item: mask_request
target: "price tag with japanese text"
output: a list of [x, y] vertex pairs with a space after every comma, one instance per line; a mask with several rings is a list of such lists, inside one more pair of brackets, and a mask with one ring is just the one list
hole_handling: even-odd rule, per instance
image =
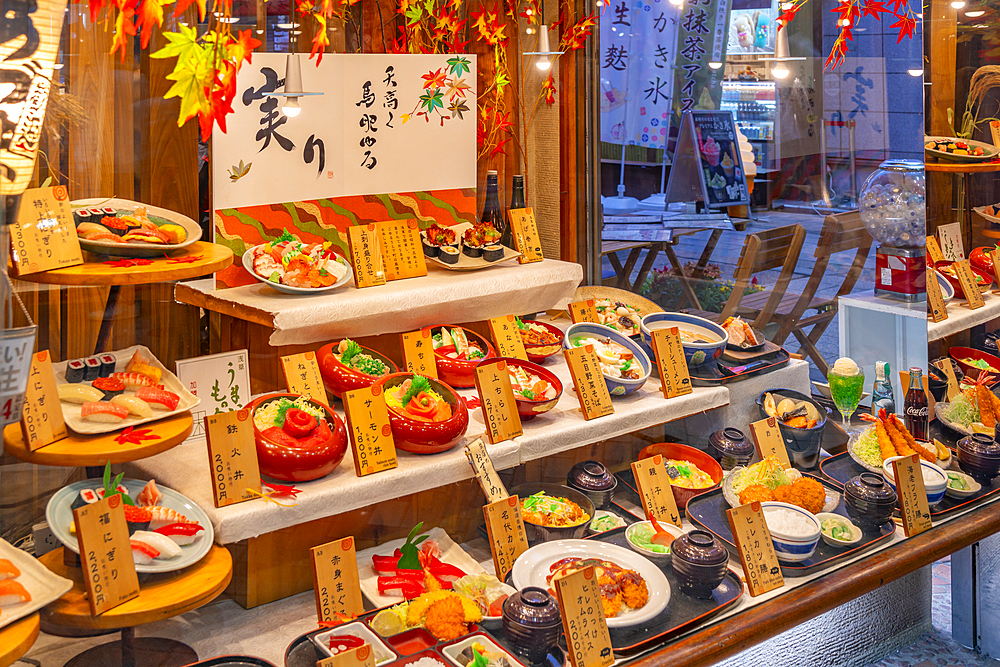
[[660, 454], [631, 463], [631, 467], [642, 501], [644, 511], [647, 516], [651, 515], [658, 521], [669, 522], [681, 528], [681, 516], [677, 506], [671, 486], [669, 473]]
[[386, 278], [380, 244], [380, 235], [375, 224], [353, 225], [348, 228], [348, 238], [356, 285], [359, 288], [382, 285], [386, 283]]
[[514, 358], [526, 361], [528, 360], [517, 319], [513, 314], [488, 320], [489, 325], [499, 356]]
[[614, 409], [600, 365], [592, 345], [588, 345], [563, 351], [573, 379], [574, 386], [585, 420], [588, 420], [614, 413]]
[[427, 275], [426, 262], [420, 238], [417, 219], [391, 220], [378, 223], [380, 246], [386, 281]]
[[523, 431], [512, 386], [507, 368], [507, 362], [500, 359], [480, 362], [475, 369], [475, 383], [482, 407], [487, 429], [486, 434], [491, 443], [495, 444], [522, 435]]
[[946, 375], [947, 383], [948, 383], [947, 392], [948, 402], [952, 401], [960, 392], [959, 384], [955, 373], [953, 364], [946, 360], [943, 365], [944, 367], [942, 372]]
[[926, 251], [928, 256], [931, 260], [932, 264], [941, 261], [946, 261], [936, 237], [932, 235], [928, 235], [926, 238]]
[[402, 333], [401, 336], [403, 357], [407, 372], [414, 373], [437, 379], [437, 374], [430, 329], [425, 329], [407, 333]]
[[485, 444], [481, 438], [465, 446], [465, 454], [482, 489], [489, 503], [505, 499], [509, 497], [507, 490], [497, 474], [487, 450]]
[[508, 214], [516, 249], [521, 255], [518, 259], [520, 264], [542, 261], [543, 257], [537, 225], [531, 208], [511, 209]]
[[661, 388], [665, 398], [670, 398], [691, 393], [693, 389], [677, 326], [669, 329], [655, 329], [651, 333], [654, 354], [661, 381]]
[[345, 392], [342, 398], [354, 453], [355, 470], [358, 477], [391, 469], [397, 468], [397, 458], [384, 395], [381, 386], [372, 386]]
[[582, 569], [554, 579], [553, 583], [561, 615], [572, 667], [606, 667], [614, 663], [615, 659], [613, 654], [609, 632], [603, 608], [601, 588], [593, 564]]
[[594, 299], [590, 299], [585, 301], [570, 303], [569, 306], [570, 316], [573, 323], [585, 322], [600, 323], [596, 308]]
[[918, 454], [891, 461], [895, 480], [904, 532], [907, 537], [911, 537], [921, 533], [931, 528], [932, 524], [920, 458]]
[[205, 416], [206, 439], [212, 475], [215, 506], [222, 507], [252, 499], [260, 495], [261, 485], [253, 427], [249, 408]]
[[996, 248], [989, 252], [988, 255], [993, 263], [993, 267], [995, 284], [995, 288], [992, 290], [994, 294], [1000, 294], [1000, 263], [997, 262], [1000, 260], [1000, 248]]
[[528, 549], [528, 545], [522, 517], [519, 498], [514, 495], [483, 506], [485, 522], [497, 578], [503, 581], [511, 569], [515, 560]]
[[46, 188], [28, 189], [23, 194], [16, 222], [10, 226], [12, 246], [12, 263], [18, 275], [25, 275], [82, 264], [83, 259], [72, 212], [70, 208], [67, 188], [63, 185]]
[[776, 417], [767, 417], [750, 424], [751, 436], [760, 460], [764, 460], [768, 456], [775, 456], [785, 469], [792, 468]]
[[375, 667], [374, 652], [370, 643], [365, 643], [362, 646], [342, 651], [331, 657], [325, 658], [316, 662], [316, 667]]
[[64, 438], [68, 435], [57, 391], [55, 376], [52, 368], [50, 355], [47, 349], [34, 354], [29, 374], [21, 423], [22, 432], [28, 449], [31, 453], [40, 448]]
[[937, 279], [936, 273], [929, 267], [926, 271], [926, 291], [928, 299], [928, 307], [931, 317], [934, 322], [939, 322], [948, 318], [948, 314], [945, 302], [944, 302], [940, 284]]
[[977, 275], [972, 270], [968, 260], [963, 259], [953, 263], [953, 267], [960, 284], [969, 308], [976, 309], [986, 305], [977, 282]]
[[325, 387], [318, 364], [315, 352], [310, 351], [303, 353], [281, 357], [281, 364], [289, 392], [311, 398], [325, 405], [329, 404]]
[[784, 584], [783, 577], [771, 536], [758, 501], [727, 510], [727, 516], [739, 554], [750, 595], [754, 597], [780, 587]]
[[139, 585], [131, 550], [129, 533], [124, 512], [122, 495], [114, 494], [95, 503], [85, 505], [73, 510], [73, 514], [81, 561], [81, 567], [86, 574], [84, 578], [88, 593], [88, 601], [93, 615], [97, 616], [139, 595]]
[[363, 613], [364, 606], [359, 581], [355, 541], [352, 536], [314, 547], [310, 551], [312, 560], [317, 611], [319, 622], [336, 622], [344, 616], [351, 618], [356, 617]]

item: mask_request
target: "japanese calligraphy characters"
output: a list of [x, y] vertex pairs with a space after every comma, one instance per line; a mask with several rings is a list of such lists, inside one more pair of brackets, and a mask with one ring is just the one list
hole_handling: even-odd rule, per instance
[[99, 501], [73, 510], [76, 534], [78, 539], [82, 568], [86, 575], [84, 579], [89, 596], [88, 601], [93, 615], [99, 615], [139, 595], [139, 585], [131, 550], [128, 529], [124, 513], [122, 495], [114, 494]]
[[212, 475], [215, 506], [221, 507], [251, 499], [260, 495], [261, 483], [252, 421], [249, 408], [236, 411], [205, 416], [206, 438]]
[[344, 619], [340, 616], [355, 617], [361, 614], [364, 608], [360, 587], [356, 556], [355, 542], [353, 536], [314, 547], [310, 551], [312, 560], [317, 611], [319, 622], [334, 622]]
[[46, 349], [34, 354], [30, 370], [21, 427], [28, 450], [33, 451], [66, 437], [67, 431], [57, 393], [55, 377], [52, 368], [50, 355]]

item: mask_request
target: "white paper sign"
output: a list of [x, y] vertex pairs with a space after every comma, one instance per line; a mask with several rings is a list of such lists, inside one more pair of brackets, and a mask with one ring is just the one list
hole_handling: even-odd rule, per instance
[[938, 225], [938, 232], [942, 253], [945, 259], [949, 261], [958, 261], [966, 258], [963, 244], [961, 228], [961, 223], [952, 223], [945, 225]]
[[187, 389], [201, 400], [197, 411], [193, 413], [194, 425], [192, 432], [187, 440], [205, 438], [205, 416], [239, 410], [251, 400], [249, 371], [247, 362], [248, 354], [246, 349], [176, 361], [176, 374], [178, 378]]
[[[21, 419], [37, 329], [35, 326], [0, 331], [0, 428], [9, 424], [17, 422]], [[0, 299], [4, 292], [0, 291]]]
[[260, 53], [238, 73], [234, 113], [227, 118], [228, 132], [214, 131], [212, 148], [214, 208], [218, 209], [359, 195], [476, 187], [476, 55], [325, 54], [320, 65], [300, 56], [303, 90], [324, 94], [299, 98], [300, 112], [293, 118], [282, 113], [283, 97], [268, 97], [266, 92], [283, 91], [286, 54]]

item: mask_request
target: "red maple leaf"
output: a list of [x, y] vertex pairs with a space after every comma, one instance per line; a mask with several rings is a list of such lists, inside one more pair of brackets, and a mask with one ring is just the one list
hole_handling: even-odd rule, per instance
[[869, 16], [873, 17], [877, 20], [879, 20], [879, 13], [890, 13], [889, 9], [885, 7], [884, 3], [879, 0], [866, 0], [862, 12], [862, 16]]
[[206, 11], [206, 0], [177, 0], [174, 13], [173, 12], [174, 17], [178, 17], [193, 3], [197, 3], [199, 14], [199, 21], [204, 22]]
[[156, 440], [161, 439], [161, 436], [153, 434], [151, 429], [143, 429], [136, 431], [130, 426], [125, 429], [122, 433], [115, 437], [115, 441], [119, 444], [140, 444], [144, 441], [149, 440]]
[[137, 266], [143, 266], [153, 264], [152, 260], [141, 258], [124, 258], [126, 259], [115, 260], [111, 260], [103, 262], [106, 265], [118, 268], [127, 268]]
[[126, 46], [128, 44], [129, 38], [137, 34], [137, 30], [133, 20], [135, 13], [134, 9], [130, 6], [126, 4], [117, 14], [112, 49], [110, 53], [112, 55], [120, 49], [121, 51], [121, 61], [124, 62]]
[[845, 40], [838, 38], [826, 60], [824, 66], [824, 70], [829, 67], [835, 69], [843, 60], [846, 54], [847, 46]]
[[302, 491], [291, 485], [282, 485], [271, 482], [265, 482], [261, 479], [262, 489], [267, 496], [276, 497], [286, 497], [295, 498]]
[[897, 44], [900, 43], [904, 36], [908, 37], [912, 39], [916, 23], [915, 18], [908, 16], [898, 16], [897, 14], [898, 21], [890, 26], [890, 28], [899, 28], [899, 33], [897, 41]]
[[909, 0], [888, 0], [888, 4], [890, 5], [892, 13], [897, 17], [904, 15], [909, 11]]
[[238, 68], [244, 58], [247, 63], [252, 64], [252, 51], [263, 43], [252, 37], [251, 30], [247, 30], [238, 32], [238, 39], [230, 44], [228, 48], [228, 53], [233, 59]]
[[[190, 255], [178, 258], [170, 258], [169, 256], [165, 255], [168, 263], [178, 264], [193, 263], [199, 261], [203, 258], [203, 255]], [[220, 129], [222, 126], [220, 123]]]
[[141, 28], [141, 46], [143, 49], [147, 48], [151, 37], [154, 24], [158, 28], [162, 25], [163, 17], [163, 5], [160, 0], [143, 0], [138, 6], [138, 10], [136, 14], [136, 26]]
[[545, 102], [549, 105], [554, 105], [556, 89], [551, 73], [542, 86]]
[[495, 125], [498, 132], [509, 132], [512, 126], [512, 122], [509, 119], [509, 112], [501, 116], [499, 112], [497, 112], [495, 118]]
[[510, 142], [510, 137], [506, 137], [497, 143], [491, 152], [489, 157], [494, 157], [500, 154], [506, 154], [504, 147], [506, 143]]
[[442, 68], [422, 76], [420, 77], [426, 81], [423, 85], [423, 89], [438, 88], [445, 86], [445, 79], [447, 75]]
[[92, 23], [96, 22], [97, 16], [107, 3], [106, 0], [89, 0], [88, 5], [89, 10]]
[[789, 9], [781, 12], [777, 18], [778, 28], [779, 32], [784, 27], [790, 24], [795, 17], [796, 13], [801, 7], [801, 5], [796, 5]]
[[859, 15], [858, 7], [853, 0], [849, 0], [846, 2], [838, 2], [836, 6], [829, 11], [839, 14], [840, 16], [836, 23], [838, 28], [842, 29], [846, 27], [848, 28], [852, 25]]

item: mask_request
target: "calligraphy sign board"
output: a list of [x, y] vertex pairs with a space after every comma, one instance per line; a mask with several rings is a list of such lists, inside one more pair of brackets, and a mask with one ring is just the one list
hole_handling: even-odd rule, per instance
[[585, 322], [600, 323], [595, 306], [595, 299], [590, 299], [585, 301], [569, 303], [570, 316], [573, 323]]
[[614, 410], [608, 388], [602, 372], [600, 364], [592, 345], [564, 350], [564, 356], [569, 367], [574, 384], [574, 389], [577, 395], [585, 420], [612, 414]]
[[251, 394], [249, 373], [247, 359], [249, 353], [245, 349], [180, 360], [176, 361], [176, 375], [183, 385], [201, 401], [193, 415], [194, 423], [192, 432], [185, 442], [205, 437], [204, 417], [209, 414], [217, 414], [230, 411], [249, 402]]
[[252, 499], [261, 493], [261, 482], [252, 423], [249, 408], [205, 417], [206, 438], [212, 475], [215, 506], [222, 507]]
[[353, 448], [356, 474], [359, 477], [397, 467], [397, 458], [384, 395], [380, 386], [373, 386], [345, 392], [342, 397]]
[[314, 584], [318, 618], [320, 622], [336, 622], [339, 614], [354, 618], [364, 612], [357, 565], [355, 540], [352, 536], [314, 547], [310, 550], [313, 568]]
[[53, 76], [54, 64], [58, 53], [66, 7], [66, 0], [38, 0], [31, 2], [5, 2], [3, 6], [3, 41], [0, 45], [0, 78], [8, 88], [0, 94], [0, 111], [4, 114], [3, 131], [0, 135], [0, 192], [4, 195], [17, 195], [24, 192], [33, 175], [35, 160], [41, 135]]
[[767, 417], [750, 424], [751, 435], [759, 458], [763, 460], [769, 456], [775, 456], [785, 470], [791, 467], [786, 446], [777, 423], [777, 419], [773, 417]]
[[355, 648], [340, 652], [333, 656], [325, 658], [316, 662], [316, 667], [375, 667], [374, 652], [370, 643], [366, 643], [361, 646]]
[[783, 575], [774, 548], [772, 539], [758, 501], [748, 504], [727, 510], [727, 516], [740, 557], [750, 595], [754, 597], [784, 585]]
[[12, 265], [19, 276], [82, 264], [83, 260], [66, 187], [60, 186], [32, 189], [25, 191], [16, 221], [11, 227]]
[[896, 484], [904, 532], [907, 537], [912, 537], [931, 528], [932, 524], [920, 458], [917, 453], [911, 456], [900, 458], [892, 461], [893, 474]]
[[940, 246], [942, 255], [946, 261], [958, 261], [966, 258], [961, 228], [961, 223], [952, 223], [945, 225], [939, 225], [937, 229], [940, 242]]
[[381, 255], [387, 281], [428, 275], [422, 246], [416, 219], [387, 221], [378, 223]]
[[465, 447], [465, 453], [468, 460], [473, 469], [474, 474], [482, 489], [489, 503], [509, 498], [509, 494], [497, 473], [484, 443], [480, 437]]
[[116, 493], [97, 502], [75, 509], [73, 514], [81, 559], [81, 567], [86, 573], [85, 580], [91, 612], [95, 617], [139, 595], [139, 584], [132, 556], [128, 529], [124, 512], [122, 496]]
[[531, 208], [511, 209], [508, 214], [516, 248], [521, 254], [518, 258], [518, 263], [523, 264], [541, 261], [543, 257], [537, 225]]
[[581, 570], [556, 578], [553, 582], [560, 611], [570, 656], [570, 661], [573, 667], [607, 667], [615, 662], [606, 619], [603, 608], [601, 587], [592, 564]]
[[500, 359], [480, 362], [475, 369], [475, 383], [480, 399], [487, 428], [486, 434], [493, 445], [522, 435], [523, 431], [508, 370], [506, 360]]
[[42, 447], [62, 439], [68, 435], [57, 392], [56, 382], [49, 354], [46, 350], [34, 354], [29, 374], [29, 378], [21, 424], [22, 431], [29, 451], [33, 452]]
[[407, 372], [414, 373], [437, 379], [436, 363], [434, 356], [430, 329], [401, 334], [403, 357]]
[[327, 392], [321, 376], [316, 357], [316, 353], [311, 351], [303, 353], [281, 357], [281, 364], [289, 392], [310, 398], [324, 405], [328, 405]]
[[661, 455], [656, 455], [631, 463], [633, 474], [639, 490], [645, 515], [654, 517], [658, 521], [670, 522], [679, 528], [681, 527], [681, 518], [671, 486], [669, 475]]
[[348, 230], [349, 244], [356, 286], [360, 288], [382, 285], [386, 283], [386, 279], [381, 251], [380, 238], [375, 224], [351, 226]]
[[483, 506], [485, 522], [495, 569], [498, 578], [503, 581], [511, 569], [515, 560], [529, 548], [524, 527], [519, 498], [514, 495]]

